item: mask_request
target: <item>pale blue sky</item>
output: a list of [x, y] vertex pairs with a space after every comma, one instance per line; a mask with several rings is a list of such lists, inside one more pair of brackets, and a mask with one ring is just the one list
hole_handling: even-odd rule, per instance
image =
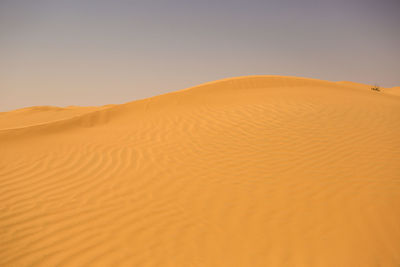
[[87, 0], [0, 0], [0, 112], [33, 105], [98, 105], [124, 102], [190, 87], [205, 82], [228, 77], [248, 75], [284, 75], [308, 77], [335, 81], [344, 80], [366, 83], [377, 83], [386, 87], [400, 86], [400, 1], [396, 0], [277, 0], [267, 1], [253, 0], [241, 1], [227, 0], [215, 1], [173, 0], [169, 1]]

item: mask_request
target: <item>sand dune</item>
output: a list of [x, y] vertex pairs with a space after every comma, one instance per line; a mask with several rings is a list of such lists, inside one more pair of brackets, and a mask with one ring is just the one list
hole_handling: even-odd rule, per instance
[[385, 93], [393, 95], [400, 96], [400, 87], [393, 87], [391, 88], [387, 88], [385, 89]]
[[278, 76], [252, 76], [221, 80], [180, 91], [120, 105], [86, 109], [34, 108], [0, 113], [0, 266], [292, 266], [400, 266], [400, 97], [388, 93], [371, 91], [368, 85]]
[[0, 129], [10, 129], [36, 125], [43, 124], [47, 124], [51, 122], [63, 120], [94, 111], [108, 108], [113, 105], [106, 105], [108, 106], [96, 107], [80, 107], [72, 106], [64, 108], [49, 106], [39, 106], [27, 108], [18, 109], [11, 112], [0, 112]]

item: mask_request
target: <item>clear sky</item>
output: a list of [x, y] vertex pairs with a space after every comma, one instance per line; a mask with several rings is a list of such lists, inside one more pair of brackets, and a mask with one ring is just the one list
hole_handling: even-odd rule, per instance
[[181, 89], [217, 79], [247, 75], [285, 75], [307, 77], [335, 81], [346, 80], [390, 87], [400, 85], [400, 0], [219, 0], [210, 1], [204, 0], [63, 0], [0, 0], [0, 111], [38, 105], [96, 105], [120, 103]]

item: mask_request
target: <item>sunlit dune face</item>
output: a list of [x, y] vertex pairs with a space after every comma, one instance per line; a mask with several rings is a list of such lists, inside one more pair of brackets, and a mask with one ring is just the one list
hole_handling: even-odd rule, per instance
[[350, 266], [397, 266], [400, 261], [400, 183], [400, 137], [400, 97], [383, 90], [378, 92], [365, 85], [276, 76], [256, 76], [221, 80], [176, 92], [121, 105], [86, 108], [34, 107], [0, 114], [0, 266]]

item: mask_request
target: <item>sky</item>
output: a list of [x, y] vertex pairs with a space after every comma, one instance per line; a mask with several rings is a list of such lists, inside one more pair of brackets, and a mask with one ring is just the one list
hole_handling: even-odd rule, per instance
[[145, 0], [0, 0], [0, 112], [31, 106], [46, 105], [62, 106], [75, 105], [87, 106], [122, 103], [186, 88], [210, 81], [231, 77], [250, 75], [278, 75], [306, 77], [334, 81], [351, 81], [379, 85], [385, 87], [400, 86], [400, 0], [394, 0], [231, 0]]

